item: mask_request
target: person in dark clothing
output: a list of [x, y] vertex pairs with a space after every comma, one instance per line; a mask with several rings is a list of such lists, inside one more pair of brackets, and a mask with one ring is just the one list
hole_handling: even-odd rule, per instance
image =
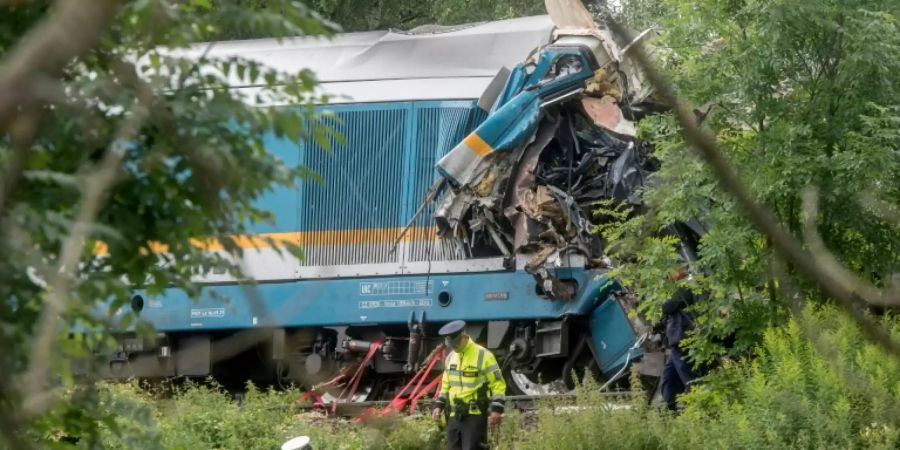
[[[672, 298], [663, 305], [663, 318], [665, 322], [665, 333], [667, 352], [667, 358], [660, 382], [663, 399], [670, 410], [676, 410], [677, 406], [676, 398], [680, 394], [690, 391], [690, 383], [700, 375], [699, 371], [694, 368], [686, 359], [686, 354], [680, 344], [687, 332], [694, 328], [694, 315], [685, 309], [695, 303], [695, 298], [691, 290], [681, 287], [675, 293]], [[677, 281], [687, 276], [687, 271], [681, 271], [672, 276], [673, 281]]]

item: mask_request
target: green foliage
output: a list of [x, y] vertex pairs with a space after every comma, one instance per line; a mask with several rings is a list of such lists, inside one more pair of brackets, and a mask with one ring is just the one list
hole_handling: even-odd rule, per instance
[[321, 34], [338, 27], [324, 17], [308, 7], [311, 2], [300, 2], [292, 0], [201, 0], [193, 2], [208, 13], [216, 15], [216, 21], [210, 21], [208, 29], [209, 34], [204, 40], [219, 40], [298, 36], [310, 34], [311, 29], [319, 32], [311, 34]]
[[359, 431], [365, 436], [363, 448], [386, 450], [413, 450], [417, 449], [430, 450], [438, 450], [443, 448], [443, 430], [429, 417], [422, 417], [414, 418], [393, 414], [384, 417], [370, 419], [365, 422], [365, 428]]
[[[136, 284], [152, 295], [172, 285], [197, 295], [192, 276], [211, 270], [235, 270], [225, 258], [198, 250], [192, 238], [241, 234], [249, 225], [272, 220], [252, 202], [275, 187], [290, 187], [311, 175], [304, 167], [289, 167], [266, 151], [262, 139], [271, 134], [296, 142], [329, 137], [310, 105], [317, 102], [313, 73], [278, 74], [240, 58], [214, 61], [202, 56], [208, 45], [185, 51], [191, 43], [223, 38], [325, 34], [335, 29], [322, 16], [353, 30], [469, 22], [543, 13], [541, 0], [410, 2], [314, 0], [309, 3], [211, 0], [128, 2], [93, 51], [66, 66], [42, 110], [39, 132], [28, 146], [22, 177], [0, 214], [0, 345], [2, 418], [15, 416], [22, 402], [9, 380], [24, 372], [46, 292], [40, 278], [47, 278], [72, 227], [90, 173], [140, 109], [149, 111], [134, 135], [128, 135], [123, 170], [107, 194], [63, 311], [62, 321], [109, 331], [146, 328], [121, 309]], [[727, 351], [716, 343], [727, 334], [736, 334], [735, 362], [728, 362], [685, 400], [685, 413], [675, 418], [635, 402], [627, 409], [610, 407], [590, 381], [579, 387], [578, 410], [545, 404], [535, 418], [510, 413], [495, 439], [512, 448], [725, 448], [842, 447], [895, 448], [900, 445], [900, 366], [864, 339], [850, 321], [831, 308], [811, 309], [788, 320], [781, 286], [798, 286], [804, 300], [820, 298], [790, 267], [778, 268], [766, 239], [751, 228], [682, 141], [671, 116], [644, 119], [639, 133], [654, 144], [662, 165], [656, 186], [645, 191], [646, 215], [604, 204], [599, 211], [619, 220], [598, 230], [610, 241], [610, 255], [620, 262], [613, 274], [641, 297], [640, 311], [653, 319], [676, 286], [664, 278], [678, 262], [671, 238], [660, 232], [673, 222], [701, 216], [712, 229], [701, 241], [700, 275], [685, 284], [708, 296], [697, 308], [699, 329], [690, 340], [693, 358], [710, 361]], [[705, 121], [758, 199], [771, 207], [791, 232], [801, 237], [800, 191], [811, 184], [820, 188], [822, 207], [817, 223], [825, 242], [847, 266], [880, 287], [900, 268], [900, 226], [888, 219], [900, 203], [900, 3], [887, 0], [713, 1], [626, 0], [619, 14], [636, 27], [661, 24], [665, 63], [685, 96], [697, 104], [713, 105]], [[290, 407], [298, 392], [259, 391], [251, 386], [241, 405], [215, 384], [189, 385], [170, 396], [151, 396], [135, 385], [73, 385], [70, 361], [112, 344], [108, 334], [60, 335], [51, 365], [56, 376], [51, 393], [62, 393], [66, 401], [17, 427], [21, 435], [45, 448], [272, 448], [291, 436], [308, 434], [319, 448], [439, 448], [441, 431], [428, 419], [385, 418], [366, 427], [315, 419]], [[48, 16], [48, 1], [31, 1], [4, 10], [0, 20], [0, 57], [6, 56], [26, 32]], [[227, 88], [235, 78], [261, 85], [260, 94], [242, 98]], [[9, 134], [0, 135], [0, 166], [7, 168], [14, 154]], [[107, 256], [96, 259], [93, 245], [102, 242]], [[163, 262], [150, 244], [167, 246]], [[109, 313], [104, 320], [92, 314], [100, 307]], [[228, 251], [239, 251], [232, 241], [222, 239]], [[893, 317], [883, 322], [899, 334]]]
[[[588, 382], [579, 387], [578, 412], [547, 408], [542, 410], [535, 428], [506, 444], [508, 448], [639, 449], [721, 448], [726, 449], [799, 448], [896, 448], [900, 443], [900, 425], [895, 409], [900, 401], [900, 365], [866, 339], [854, 323], [832, 308], [808, 308], [802, 316], [783, 327], [767, 329], [754, 359], [728, 364], [708, 377], [706, 383], [684, 397], [685, 409], [678, 417], [650, 408], [641, 400], [628, 405], [608, 405], [600, 396], [596, 386]], [[884, 321], [895, 333], [900, 332], [900, 321], [888, 319]]]
[[[392, 29], [409, 30], [422, 25], [454, 25], [512, 18], [525, 16], [546, 14], [543, 0], [458, 0], [450, 1], [432, 0], [410, 1], [369, 0], [310, 0], [305, 2], [311, 10], [316, 12], [321, 16], [340, 26], [346, 32]], [[266, 14], [277, 15], [282, 13], [289, 2], [281, 0], [239, 0], [235, 2], [239, 8]], [[264, 28], [239, 26], [217, 33], [218, 37], [228, 39], [271, 37]], [[217, 5], [220, 1], [210, 0]]]
[[595, 0], [590, 2], [584, 2], [588, 9], [601, 19], [611, 18], [639, 32], [652, 27], [658, 28], [661, 20], [666, 14], [667, 6], [664, 1], [658, 0]]
[[173, 450], [203, 448], [230, 449], [272, 449], [291, 438], [302, 435], [310, 436], [317, 449], [368, 449], [389, 450], [442, 449], [442, 431], [428, 418], [411, 419], [407, 417], [389, 416], [370, 421], [364, 426], [327, 418], [320, 414], [297, 409], [295, 402], [301, 393], [295, 390], [261, 391], [249, 383], [240, 403], [212, 380], [202, 383], [189, 383], [175, 388], [149, 389], [136, 383], [120, 384], [100, 384], [90, 390], [91, 396], [97, 399], [96, 429], [73, 426], [79, 422], [66, 419], [73, 411], [67, 407], [57, 408], [42, 419], [41, 427], [44, 432], [31, 436], [44, 447], [51, 448], [164, 449]]
[[[49, 364], [56, 376], [53, 388], [72, 387], [71, 358], [83, 358], [112, 344], [108, 334], [130, 329], [148, 331], [125, 306], [134, 288], [143, 288], [150, 298], [169, 287], [181, 287], [193, 296], [200, 292], [192, 277], [214, 270], [241, 273], [224, 255], [201, 251], [194, 238], [218, 237], [229, 254], [238, 255], [241, 249], [228, 237], [245, 233], [250, 226], [272, 222], [272, 213], [255, 207], [255, 200], [276, 188], [294, 186], [310, 176], [305, 167], [291, 167], [265, 149], [264, 140], [272, 136], [297, 144], [304, 139], [326, 140], [330, 133], [311, 106], [326, 101], [315, 94], [316, 80], [311, 72], [280, 73], [239, 57], [213, 59], [207, 56], [208, 44], [190, 47], [191, 43], [207, 40], [234, 27], [280, 36], [329, 33], [332, 28], [299, 4], [283, 2], [281, 15], [245, 11], [235, 2], [148, 0], [124, 3], [109, 29], [102, 34], [96, 47], [64, 67], [59, 80], [47, 78], [40, 87], [46, 96], [34, 137], [25, 143], [23, 170], [1, 211], [0, 268], [0, 343], [5, 377], [16, 377], [28, 365], [37, 319], [45, 306], [46, 284], [59, 269], [59, 255], [73, 228], [86, 188], [101, 160], [119, 145], [125, 156], [115, 182], [102, 197], [100, 209], [65, 301], [61, 326], [103, 330], [107, 335], [80, 335], [71, 340], [61, 332]], [[23, 43], [23, 35], [49, 16], [47, 2], [36, 1], [3, 8], [0, 20], [0, 58]], [[102, 398], [75, 396], [79, 400], [61, 420], [82, 421], [85, 427]], [[5, 123], [0, 136], [0, 168], [13, 170], [13, 140]], [[3, 392], [3, 409], [14, 417], [19, 399], [10, 392]], [[260, 86], [250, 95], [228, 88], [236, 81]], [[14, 382], [1, 380], [4, 391]], [[165, 254], [150, 250], [165, 248]]]
[[240, 404], [232, 399], [231, 395], [213, 383], [206, 385], [190, 384], [180, 390], [173, 398], [156, 402], [159, 426], [163, 431], [161, 443], [167, 449], [219, 448], [226, 449], [257, 448], [261, 449], [278, 448], [281, 443], [297, 435], [307, 435], [318, 441], [336, 443], [335, 448], [353, 448], [362, 445], [351, 431], [342, 441], [333, 435], [343, 432], [324, 423], [314, 427], [298, 419], [298, 412], [292, 406], [301, 393], [294, 390], [280, 391], [261, 391], [249, 384]]
[[[504, 416], [504, 424], [490, 436], [496, 449], [668, 449], [697, 448], [746, 449], [781, 448], [896, 448], [900, 443], [900, 364], [864, 337], [855, 323], [832, 307], [810, 307], [783, 326], [766, 329], [752, 359], [727, 362], [682, 399], [685, 407], [677, 417], [648, 405], [645, 394], [637, 390], [631, 401], [611, 401], [589, 376], [576, 390], [576, 403], [549, 402], [540, 404], [536, 414], [511, 411]], [[200, 384], [188, 383], [169, 395], [140, 388], [137, 384], [100, 384], [92, 391], [74, 392], [70, 395], [90, 396], [98, 402], [99, 433], [84, 427], [72, 427], [79, 422], [61, 419], [76, 412], [69, 406], [60, 406], [43, 419], [42, 434], [31, 436], [46, 448], [123, 448], [174, 449], [205, 448], [232, 449], [269, 449], [293, 436], [309, 435], [316, 449], [441, 449], [443, 431], [428, 417], [388, 416], [359, 425], [298, 410], [293, 405], [299, 391], [259, 391], [250, 384], [241, 404], [212, 382]], [[900, 335], [900, 319], [888, 317], [881, 322], [896, 335]], [[636, 372], [632, 373], [632, 386], [641, 386]]]
[[[900, 405], [897, 387], [900, 380], [900, 364], [864, 338], [853, 321], [832, 308], [816, 309], [810, 306], [802, 315], [785, 326], [767, 331], [754, 361], [728, 367], [710, 377], [708, 385], [688, 396], [688, 407], [680, 420], [715, 424], [722, 430], [732, 428], [740, 431], [730, 442], [742, 443], [738, 447], [791, 447], [894, 448], [899, 442], [896, 408]], [[896, 334], [900, 329], [895, 319], [885, 319], [884, 324]]]
[[[900, 224], [887, 219], [886, 212], [896, 211], [900, 202], [900, 135], [896, 132], [900, 114], [900, 27], [898, 2], [877, 0], [738, 2], [664, 0], [632, 4], [645, 10], [626, 12], [625, 17], [653, 11], [663, 33], [657, 42], [681, 95], [708, 113], [703, 119], [757, 200], [771, 208], [789, 231], [802, 240], [801, 192], [811, 185], [820, 191], [820, 213], [816, 220], [822, 239], [844, 265], [879, 287], [900, 269]], [[729, 333], [737, 337], [733, 355], [745, 355], [758, 342], [767, 327], [786, 320], [784, 285], [796, 286], [807, 299], [820, 298], [815, 289], [789, 266], [778, 266], [766, 238], [753, 229], [690, 149], [686, 148], [671, 116], [652, 117], [640, 123], [639, 135], [653, 143], [662, 165], [656, 184], [644, 193], [648, 211], [601, 230], [610, 241], [613, 258], [623, 263], [615, 273], [646, 303], [640, 308], [652, 318], [674, 288], [660, 277], [676, 265], [674, 251], [661, 236], [668, 225], [700, 216], [710, 230], [700, 242], [700, 258], [695, 267], [699, 275], [689, 286], [709, 299], [697, 306], [699, 326], [691, 345], [694, 359], [710, 360], [726, 351], [716, 343]]]

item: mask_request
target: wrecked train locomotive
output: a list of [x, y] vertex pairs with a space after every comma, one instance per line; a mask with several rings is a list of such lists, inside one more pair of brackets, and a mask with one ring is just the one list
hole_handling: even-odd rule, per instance
[[[156, 339], [124, 338], [109, 362], [107, 376], [165, 377], [169, 376], [268, 377], [309, 387], [345, 377], [364, 362], [358, 389], [343, 399], [356, 401], [393, 395], [437, 343], [436, 330], [450, 320], [465, 319], [470, 334], [497, 354], [513, 391], [530, 394], [566, 389], [562, 374], [590, 368], [606, 380], [618, 375], [631, 362], [647, 358], [614, 281], [605, 276], [602, 244], [591, 231], [589, 203], [604, 198], [638, 202], [637, 189], [654, 163], [643, 144], [632, 137], [629, 106], [644, 102], [640, 78], [627, 70], [622, 48], [597, 28], [569, 31], [543, 16], [416, 33], [375, 32], [338, 35], [328, 43], [312, 39], [248, 41], [216, 45], [208, 57], [239, 54], [287, 71], [310, 67], [338, 102], [324, 107], [341, 119], [334, 126], [345, 139], [326, 153], [313, 142], [293, 147], [271, 137], [268, 149], [290, 164], [303, 164], [321, 175], [325, 182], [269, 192], [260, 202], [276, 216], [274, 225], [255, 228], [257, 235], [296, 240], [304, 250], [304, 259], [294, 259], [262, 245], [246, 249], [241, 266], [260, 283], [253, 288], [258, 306], [230, 274], [208, 274], [198, 302], [175, 288], [153, 299], [136, 292], [133, 307], [160, 332]], [[223, 361], [216, 357], [234, 333], [256, 327], [268, 336], [258, 347]]]

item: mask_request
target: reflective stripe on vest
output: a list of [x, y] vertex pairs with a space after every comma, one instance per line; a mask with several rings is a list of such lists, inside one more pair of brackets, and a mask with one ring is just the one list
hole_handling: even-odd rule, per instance
[[[489, 383], [487, 375], [500, 370], [496, 364], [491, 364], [491, 367], [484, 367], [486, 350], [474, 344], [467, 344], [463, 354], [454, 351], [446, 358], [445, 369], [450, 389], [448, 393], [450, 408], [452, 412], [457, 399], [465, 403], [476, 402], [479, 388]], [[473, 351], [477, 348], [477, 354]]]

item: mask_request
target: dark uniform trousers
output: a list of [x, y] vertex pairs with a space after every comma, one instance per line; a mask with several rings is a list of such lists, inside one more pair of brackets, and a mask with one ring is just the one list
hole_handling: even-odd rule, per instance
[[456, 416], [451, 417], [447, 425], [446, 434], [446, 445], [448, 450], [468, 450], [485, 449], [489, 448], [487, 440], [488, 436], [487, 431], [487, 414], [470, 414], [465, 416], [461, 419]]
[[684, 356], [680, 349], [676, 346], [670, 350], [669, 355], [666, 361], [661, 379], [661, 394], [668, 408], [674, 412], [677, 408], [677, 395], [690, 391], [690, 382], [697, 378], [699, 374], [691, 365], [689, 362], [685, 361]]

